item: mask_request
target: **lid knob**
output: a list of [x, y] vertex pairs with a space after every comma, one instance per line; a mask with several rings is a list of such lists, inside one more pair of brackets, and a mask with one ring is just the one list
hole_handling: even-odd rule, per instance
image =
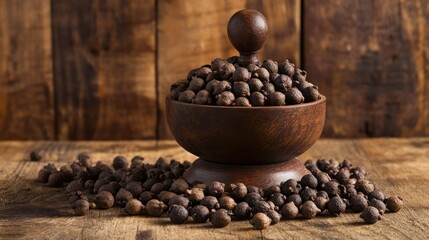
[[238, 64], [244, 67], [248, 66], [250, 64], [258, 64], [259, 62], [256, 54], [263, 46], [268, 36], [268, 27], [266, 18], [259, 11], [251, 9], [245, 9], [237, 12], [231, 17], [228, 23], [227, 30], [229, 39], [233, 46], [237, 49], [240, 54], [240, 56], [238, 60]]

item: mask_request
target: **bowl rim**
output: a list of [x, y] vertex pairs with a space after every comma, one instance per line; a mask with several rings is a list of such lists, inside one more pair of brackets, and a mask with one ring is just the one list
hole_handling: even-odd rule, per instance
[[253, 106], [249, 107], [241, 106], [228, 106], [206, 105], [196, 104], [181, 102], [172, 98], [170, 93], [166, 97], [166, 101], [172, 102], [172, 103], [186, 106], [190, 106], [199, 108], [203, 108], [224, 109], [290, 109], [297, 108], [308, 107], [321, 104], [322, 103], [326, 102], [326, 98], [324, 95], [320, 94], [320, 99], [316, 101], [312, 102], [299, 104], [280, 106]]

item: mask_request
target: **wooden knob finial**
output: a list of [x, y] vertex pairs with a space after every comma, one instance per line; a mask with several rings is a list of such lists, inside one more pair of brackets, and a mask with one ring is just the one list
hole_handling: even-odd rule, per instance
[[266, 18], [262, 15], [259, 11], [251, 9], [245, 9], [237, 12], [229, 19], [227, 30], [229, 39], [233, 46], [239, 51], [240, 55], [238, 61], [239, 65], [243, 66], [247, 66], [252, 63], [257, 64], [259, 63], [259, 61], [256, 54], [263, 46], [268, 36], [268, 27]]

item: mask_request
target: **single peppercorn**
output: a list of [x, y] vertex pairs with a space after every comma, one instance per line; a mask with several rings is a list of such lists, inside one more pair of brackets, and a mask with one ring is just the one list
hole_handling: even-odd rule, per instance
[[200, 205], [206, 206], [209, 210], [215, 209], [219, 209], [220, 206], [217, 198], [213, 196], [206, 196], [201, 200]]
[[295, 66], [294, 64], [289, 62], [289, 60], [285, 60], [284, 62], [278, 64], [278, 73], [281, 74], [285, 74], [291, 77], [294, 75], [295, 71]]
[[77, 159], [80, 165], [86, 167], [86, 168], [90, 168], [92, 164], [91, 161], [91, 159], [89, 153], [85, 152], [82, 152], [77, 155]]
[[66, 193], [70, 193], [78, 191], [83, 191], [84, 189], [84, 183], [81, 179], [77, 179], [70, 182], [66, 187]]
[[38, 173], [37, 180], [42, 183], [47, 183], [50, 175], [52, 172], [48, 170], [44, 169], [41, 169]]
[[258, 92], [253, 92], [250, 96], [249, 100], [251, 105], [254, 106], [264, 106], [265, 104], [266, 99], [267, 99], [262, 93]]
[[219, 197], [224, 193], [225, 189], [225, 184], [218, 181], [212, 181], [208, 186], [208, 190], [210, 195], [214, 196]]
[[146, 211], [148, 215], [157, 217], [161, 216], [164, 212], [165, 207], [166, 207], [164, 203], [156, 199], [152, 199], [146, 204], [145, 211]]
[[184, 207], [180, 205], [175, 205], [171, 206], [168, 212], [168, 215], [171, 222], [175, 224], [179, 224], [184, 223], [188, 218], [188, 214], [189, 216], [188, 210]]
[[247, 69], [242, 67], [238, 67], [234, 72], [232, 76], [232, 81], [235, 82], [242, 81], [246, 82], [250, 79], [251, 75]]
[[[196, 74], [198, 78], [205, 79], [206, 79], [208, 74], [212, 72], [212, 69], [209, 67], [201, 67], [197, 72]], [[192, 83], [192, 80], [191, 81]]]
[[222, 208], [228, 210], [233, 210], [237, 204], [236, 203], [232, 197], [226, 196], [222, 196], [222, 197], [218, 199], [218, 201], [221, 209]]
[[262, 89], [263, 85], [262, 81], [257, 78], [252, 78], [247, 82], [249, 86], [249, 88], [251, 93], [259, 91]]
[[188, 197], [190, 201], [195, 202], [199, 202], [205, 197], [204, 190], [200, 188], [197, 187], [193, 187], [195, 188], [189, 189], [186, 191], [187, 197]]
[[168, 205], [170, 201], [173, 197], [177, 195], [178, 194], [176, 194], [172, 192], [166, 191], [164, 191], [160, 193], [158, 197], [159, 197], [159, 201], [160, 200], [166, 205]]
[[345, 168], [341, 168], [335, 175], [335, 179], [337, 179], [339, 183], [344, 184], [348, 183], [348, 182], [350, 178], [350, 173], [349, 169]]
[[131, 192], [134, 198], [138, 198], [143, 191], [144, 190], [142, 184], [139, 182], [128, 182], [125, 188], [127, 191]]
[[202, 89], [204, 90], [200, 90], [196, 95], [194, 100], [196, 104], [204, 105], [208, 105], [212, 104], [212, 98], [209, 92], [209, 91]]
[[197, 205], [192, 208], [190, 212], [190, 216], [191, 216], [194, 222], [199, 223], [206, 223], [210, 216], [210, 212], [208, 208], [205, 206], [201, 205]]
[[251, 105], [249, 101], [246, 97], [238, 97], [235, 101], [234, 105], [237, 106], [251, 107]]
[[275, 87], [272, 83], [268, 82], [264, 82], [260, 92], [264, 94], [264, 95], [268, 97], [270, 94], [275, 92], [276, 91]]
[[321, 211], [316, 205], [313, 201], [305, 201], [300, 207], [300, 211], [305, 218], [309, 219], [314, 218], [317, 214], [321, 212]]
[[128, 166], [128, 161], [125, 157], [121, 156], [117, 156], [113, 159], [113, 163], [112, 165], [115, 170], [122, 169], [126, 169]]
[[223, 209], [220, 209], [218, 210], [212, 214], [211, 219], [211, 224], [217, 228], [222, 228], [227, 226], [231, 222], [231, 218], [228, 213], [227, 210]]
[[186, 208], [188, 208], [190, 204], [190, 200], [187, 198], [183, 196], [179, 195], [174, 195], [170, 200], [168, 204], [170, 207], [174, 205], [180, 205]]
[[200, 68], [196, 68], [191, 70], [190, 70], [187, 75], [187, 80], [189, 81], [191, 80], [194, 75], [195, 77], [197, 73], [199, 69]]
[[300, 91], [297, 88], [293, 87], [292, 88], [286, 89], [284, 92], [284, 93], [286, 97], [286, 103], [289, 105], [300, 104], [304, 102], [304, 97]]
[[192, 103], [195, 96], [195, 92], [194, 92], [191, 90], [186, 90], [180, 93], [179, 94], [178, 100], [181, 102], [190, 103]]
[[235, 207], [233, 213], [234, 211], [234, 216], [238, 219], [248, 219], [250, 216], [252, 210], [247, 202], [239, 202]]
[[246, 97], [250, 96], [250, 90], [249, 85], [245, 82], [234, 82], [232, 92], [234, 93], [235, 97]]
[[264, 195], [263, 190], [259, 187], [253, 186], [249, 185], [251, 186], [247, 186], [247, 192], [250, 193], [254, 193], [252, 192], [260, 194], [262, 196]]
[[327, 208], [330, 214], [334, 216], [338, 216], [342, 213], [344, 213], [346, 209], [346, 205], [343, 199], [342, 200], [339, 196], [335, 196], [329, 200], [327, 204]]
[[274, 80], [273, 82], [276, 88], [281, 91], [286, 91], [286, 90], [291, 88], [292, 86], [292, 79], [288, 76], [283, 74], [279, 74]]
[[361, 218], [366, 222], [364, 223], [373, 224], [377, 222], [377, 221], [381, 219], [381, 216], [377, 208], [371, 206], [367, 208], [361, 213], [360, 218]]
[[299, 214], [299, 210], [297, 206], [292, 202], [286, 202], [281, 209], [281, 215], [287, 219], [291, 219], [295, 218]]
[[307, 174], [303, 176], [300, 181], [300, 185], [305, 188], [306, 187], [312, 188], [313, 189], [317, 188], [318, 184], [318, 181], [316, 177], [311, 174]]
[[50, 187], [61, 187], [63, 184], [64, 183], [63, 176], [60, 172], [56, 171], [56, 172], [51, 173], [48, 178], [47, 186]]
[[369, 203], [369, 207], [370, 206], [374, 207], [378, 209], [381, 215], [383, 215], [386, 210], [386, 206], [383, 201], [381, 201], [377, 199], [373, 198]]
[[265, 82], [269, 82], [270, 74], [268, 70], [266, 68], [262, 67], [258, 69], [254, 72], [253, 71], [253, 76], [254, 78], [258, 78], [260, 81]]
[[293, 179], [290, 179], [280, 184], [281, 191], [284, 195], [289, 196], [293, 194], [296, 194], [300, 192], [302, 187], [301, 186], [297, 181]]
[[258, 213], [253, 216], [253, 217], [250, 221], [250, 222], [256, 229], [261, 230], [266, 228], [271, 224], [272, 220], [264, 213]]
[[314, 201], [314, 200], [317, 196], [317, 191], [309, 187], [305, 187], [304, 190], [301, 191], [300, 194], [302, 201], [305, 202], [309, 200]]
[[205, 91], [206, 90], [211, 94], [213, 94], [214, 93], [215, 85], [219, 83], [221, 81], [216, 80], [213, 80], [209, 81], [206, 85]]
[[274, 225], [280, 222], [280, 221], [282, 217], [282, 215], [275, 210], [271, 210], [266, 213], [266, 214], [271, 220], [271, 224], [269, 225]]
[[384, 201], [386, 197], [385, 198], [385, 194], [381, 191], [377, 189], [373, 191], [368, 194], [368, 199], [371, 200], [375, 198], [376, 199], [381, 200], [379, 201]]
[[117, 206], [123, 207], [131, 200], [133, 199], [133, 194], [125, 189], [121, 188], [117, 193], [115, 197], [116, 203], [119, 205]]
[[187, 192], [185, 191], [189, 188], [189, 184], [182, 178], [180, 178], [176, 180], [172, 183], [170, 190], [171, 191], [177, 194], [181, 194]]
[[115, 200], [113, 196], [110, 192], [106, 191], [101, 191], [96, 195], [95, 200], [95, 202], [98, 208], [101, 209], [107, 209], [113, 207]]
[[299, 82], [301, 82], [306, 81], [307, 73], [307, 72], [300, 69], [296, 69], [295, 72], [294, 76], [293, 74], [293, 79]]
[[286, 98], [284, 94], [280, 92], [274, 92], [268, 95], [268, 101], [271, 106], [284, 106], [286, 103]]
[[316, 177], [318, 181], [318, 187], [320, 188], [324, 188], [325, 184], [331, 181], [331, 179], [329, 175], [329, 174], [319, 171], [316, 175]]
[[259, 193], [255, 192], [251, 192], [253, 193], [249, 193], [245, 196], [244, 201], [248, 203], [250, 207], [252, 207], [258, 202], [263, 200], [262, 196]]
[[300, 194], [294, 194], [290, 195], [288, 198], [287, 196], [286, 202], [292, 202], [298, 207], [300, 207], [302, 205], [302, 201], [303, 202], [301, 197]]
[[369, 181], [366, 179], [361, 179], [357, 181], [355, 185], [356, 190], [361, 192], [367, 195], [373, 191], [374, 191], [375, 188], [373, 184]]
[[229, 106], [233, 104], [235, 100], [235, 97], [233, 93], [229, 91], [225, 91], [215, 96], [216, 100], [216, 104], [220, 106]]
[[252, 207], [252, 213], [254, 214], [262, 212], [263, 213], [267, 213], [268, 211], [273, 209], [268, 202], [262, 200], [255, 203]]
[[327, 202], [328, 204], [329, 198], [321, 196], [317, 196], [314, 201], [315, 204], [317, 208], [321, 210], [322, 211], [323, 211], [327, 208], [326, 207]]
[[179, 94], [184, 91], [187, 90], [187, 87], [189, 84], [187, 81], [186, 84], [181, 81], [176, 83], [175, 83], [171, 85], [170, 90], [171, 96], [172, 98], [177, 100], [179, 98]]
[[270, 201], [274, 203], [273, 204], [279, 208], [281, 208], [284, 204], [286, 202], [286, 198], [282, 193], [278, 192], [279, 193], [275, 193], [270, 197]]
[[89, 202], [88, 201], [83, 199], [78, 199], [74, 204], [74, 209], [75, 215], [79, 216], [83, 216], [87, 214], [89, 212], [90, 206]]
[[258, 65], [251, 63], [253, 64], [250, 64], [246, 67], [249, 72], [249, 73], [253, 73], [255, 71], [260, 68]]
[[221, 67], [222, 66], [228, 63], [226, 60], [220, 58], [216, 58], [212, 60], [211, 65], [211, 69], [214, 71], [219, 71]]
[[358, 213], [363, 211], [364, 210], [368, 207], [368, 202], [364, 195], [362, 194], [358, 194], [354, 196], [350, 199], [350, 206], [353, 211]]
[[[189, 90], [193, 91], [195, 94], [199, 92], [201, 90], [205, 88], [205, 83], [204, 79], [197, 77], [192, 77], [192, 79], [189, 84], [188, 89]], [[180, 99], [180, 94], [179, 97]]]
[[226, 80], [230, 78], [231, 76], [235, 71], [236, 70], [234, 65], [230, 63], [223, 64], [225, 65], [220, 66], [219, 71], [219, 77], [220, 75], [221, 79]]
[[268, 70], [270, 74], [277, 73], [278, 71], [278, 65], [276, 61], [270, 60], [264, 60], [262, 66], [264, 68]]
[[71, 167], [67, 165], [65, 165], [60, 168], [60, 174], [62, 175], [63, 179], [63, 181], [67, 183], [72, 181], [74, 177], [73, 171]]
[[126, 212], [131, 215], [136, 215], [141, 214], [142, 211], [144, 206], [143, 205], [140, 201], [136, 199], [132, 199], [126, 203], [125, 208]]
[[385, 200], [386, 202], [387, 210], [388, 208], [390, 212], [398, 212], [403, 206], [403, 202], [402, 198], [401, 198], [397, 196], [392, 196], [394, 197], [390, 197]]
[[302, 94], [304, 97], [304, 101], [307, 102], [311, 102], [316, 101], [320, 99], [320, 95], [318, 89], [314, 86], [309, 86], [311, 87], [307, 87], [302, 90], [301, 89]]
[[335, 181], [331, 181], [325, 184], [323, 189], [327, 192], [329, 196], [333, 196], [341, 194], [340, 193], [339, 187], [339, 183]]
[[43, 157], [42, 152], [43, 151], [38, 150], [34, 150], [30, 153], [29, 157], [31, 161], [38, 161], [42, 160]]

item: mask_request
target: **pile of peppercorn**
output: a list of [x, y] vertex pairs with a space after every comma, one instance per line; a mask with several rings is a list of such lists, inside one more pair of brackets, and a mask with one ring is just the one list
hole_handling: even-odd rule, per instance
[[279, 64], [272, 60], [266, 60], [261, 65], [251, 64], [246, 67], [239, 66], [237, 62], [238, 57], [234, 56], [226, 60], [218, 58], [214, 59], [210, 64], [191, 70], [186, 79], [173, 84], [170, 89], [172, 98], [181, 102], [191, 103], [205, 105], [236, 106], [276, 106], [291, 105], [312, 102], [320, 99], [320, 95], [316, 86], [306, 80], [307, 72], [294, 67], [296, 66], [287, 60]]
[[[159, 217], [167, 214], [172, 223], [178, 224], [186, 222], [191, 218], [195, 223], [203, 223], [210, 221], [214, 227], [225, 227], [233, 220], [248, 220], [258, 230], [278, 223], [282, 219], [291, 219], [299, 217], [310, 219], [322, 214], [338, 216], [346, 211], [360, 213], [361, 218], [367, 223], [376, 223], [386, 211], [397, 212], [402, 208], [403, 204], [401, 197], [388, 197], [366, 178], [367, 172], [363, 167], [354, 167], [348, 159], [341, 162], [334, 160], [309, 160], [304, 164], [311, 173], [306, 175], [299, 181], [291, 179], [263, 190], [259, 188], [238, 183], [229, 185], [216, 181], [208, 185], [196, 182], [189, 185], [181, 176], [191, 163], [187, 161], [181, 163], [175, 160], [168, 161], [160, 157], [155, 164], [144, 163], [144, 158], [139, 156], [132, 158], [130, 166], [126, 158], [118, 156], [113, 159], [112, 167], [99, 161], [93, 167], [89, 154], [81, 153], [71, 165], [62, 166], [59, 170], [51, 163], [42, 168], [38, 175], [38, 180], [50, 187], [64, 187], [69, 197], [69, 201], [76, 215], [85, 215], [92, 208], [107, 209], [116, 206], [123, 207], [129, 215], [146, 215]], [[38, 154], [31, 154], [30, 159], [37, 161], [43, 157]]]

